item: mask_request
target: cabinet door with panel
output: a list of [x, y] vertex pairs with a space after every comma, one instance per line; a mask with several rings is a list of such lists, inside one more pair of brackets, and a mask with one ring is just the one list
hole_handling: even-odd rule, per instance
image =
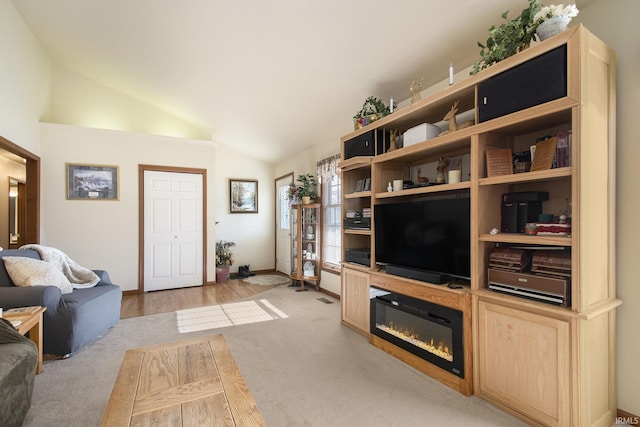
[[546, 425], [571, 425], [571, 411], [570, 386], [571, 378], [570, 353], [570, 324], [568, 320], [561, 320], [548, 316], [509, 307], [480, 299], [478, 303], [478, 358], [480, 362], [477, 371], [477, 393], [493, 402], [497, 403]]
[[368, 273], [343, 267], [341, 277], [341, 322], [364, 335], [369, 336], [370, 310], [370, 291], [369, 287], [370, 281], [370, 276]]

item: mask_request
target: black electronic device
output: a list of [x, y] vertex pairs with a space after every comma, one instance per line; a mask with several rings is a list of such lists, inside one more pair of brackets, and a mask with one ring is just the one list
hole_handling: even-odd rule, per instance
[[435, 283], [440, 283], [449, 278], [470, 279], [470, 200], [469, 191], [465, 190], [448, 196], [425, 197], [414, 201], [374, 205], [375, 231], [376, 263], [384, 265], [388, 273]]
[[507, 233], [524, 233], [524, 230], [527, 223], [538, 222], [538, 215], [542, 213], [542, 201], [510, 201], [508, 202], [502, 202], [501, 213], [501, 231]]
[[374, 129], [344, 142], [344, 160], [358, 156], [373, 156], [384, 153], [390, 144], [390, 133], [388, 130], [378, 129]]
[[563, 97], [567, 95], [567, 46], [563, 45], [479, 83], [478, 88], [478, 117], [479, 123]]
[[362, 217], [348, 218], [348, 217], [343, 219], [344, 229], [358, 229], [369, 230], [371, 227], [371, 217]]
[[518, 220], [517, 225], [519, 233], [524, 233], [525, 229], [527, 223], [534, 223], [538, 222], [538, 218], [542, 211], [542, 202], [536, 201], [526, 201], [522, 202], [518, 202]]
[[389, 274], [431, 283], [436, 284], [444, 284], [450, 279], [450, 275], [426, 270], [394, 265], [389, 265], [385, 267], [385, 272]]
[[505, 233], [516, 233], [518, 229], [518, 207], [517, 202], [503, 202], [501, 208], [501, 231]]
[[371, 253], [369, 248], [353, 248], [349, 249], [346, 249], [345, 254], [345, 261], [355, 263], [367, 266], [370, 266], [371, 258]]
[[489, 289], [500, 292], [567, 307], [571, 305], [570, 296], [570, 279], [566, 278], [532, 274], [521, 272], [513, 272], [500, 269], [488, 268]]
[[549, 192], [527, 191], [522, 192], [504, 193], [502, 196], [502, 202], [514, 202], [545, 201], [549, 200]]

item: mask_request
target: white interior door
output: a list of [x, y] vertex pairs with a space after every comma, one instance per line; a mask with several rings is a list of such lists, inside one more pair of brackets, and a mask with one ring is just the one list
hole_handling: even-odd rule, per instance
[[203, 285], [203, 177], [199, 174], [153, 171], [145, 170], [144, 176], [144, 291], [150, 291]]
[[276, 179], [276, 189], [276, 270], [285, 274], [291, 273], [290, 223], [289, 214], [289, 201], [286, 196], [288, 187], [293, 181], [293, 174]]

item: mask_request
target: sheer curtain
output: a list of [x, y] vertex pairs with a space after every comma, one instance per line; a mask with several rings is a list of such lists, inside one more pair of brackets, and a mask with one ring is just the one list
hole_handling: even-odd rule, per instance
[[341, 211], [340, 207], [341, 193], [340, 179], [338, 165], [340, 158], [340, 154], [335, 155], [321, 160], [317, 163], [317, 170], [318, 180], [321, 186], [323, 218], [323, 234], [322, 242], [323, 250], [322, 255], [324, 268], [335, 271], [339, 268], [341, 259]]

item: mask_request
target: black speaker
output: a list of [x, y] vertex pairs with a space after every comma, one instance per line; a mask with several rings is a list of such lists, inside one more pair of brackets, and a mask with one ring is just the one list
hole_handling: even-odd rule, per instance
[[542, 212], [542, 202], [536, 201], [530, 201], [526, 202], [517, 202], [518, 207], [517, 210], [517, 232], [524, 233], [525, 227], [527, 223], [534, 223], [538, 222], [538, 217]]
[[383, 154], [388, 148], [390, 141], [390, 132], [387, 130], [379, 129], [375, 129], [355, 137], [349, 140], [344, 142], [344, 160], [358, 156], [374, 156], [378, 154]]
[[514, 233], [518, 232], [518, 206], [517, 202], [503, 202], [501, 212], [501, 231], [507, 233]]
[[524, 230], [527, 223], [538, 222], [538, 217], [541, 212], [542, 214], [542, 202], [538, 201], [528, 201], [524, 202], [503, 202], [501, 212], [501, 231], [507, 233], [524, 233]]
[[563, 45], [550, 51], [479, 83], [478, 88], [478, 121], [482, 122], [566, 96], [567, 92], [567, 46]]

